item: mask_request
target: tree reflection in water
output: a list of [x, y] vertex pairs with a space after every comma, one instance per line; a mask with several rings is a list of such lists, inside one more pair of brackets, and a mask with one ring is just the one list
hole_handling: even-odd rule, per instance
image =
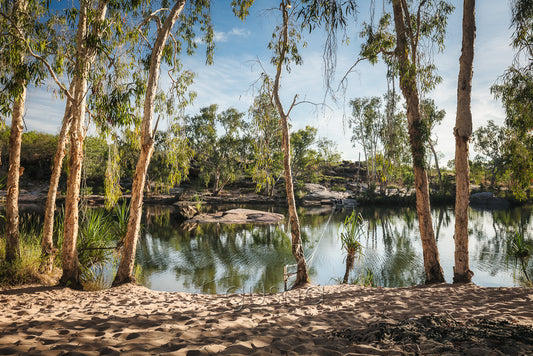
[[[172, 209], [147, 207], [143, 230], [137, 253], [138, 262], [142, 267], [145, 279], [153, 289], [207, 293], [274, 292], [283, 290], [283, 266], [294, 262], [291, 252], [291, 245], [286, 225], [239, 225], [201, 224], [191, 232], [181, 229]], [[367, 270], [372, 270], [374, 286], [399, 287], [423, 283], [424, 279], [421, 244], [418, 232], [415, 208], [362, 208], [358, 210], [369, 224], [366, 239], [362, 239], [364, 256], [353, 273], [360, 274]], [[488, 211], [470, 210], [470, 236], [471, 266], [475, 274], [473, 279], [476, 284], [484, 286], [505, 286], [520, 285], [520, 267], [505, 258], [506, 240], [509, 232], [521, 232], [528, 241], [533, 238], [528, 232], [533, 230], [532, 209], [523, 207], [501, 211]], [[335, 212], [327, 225], [330, 210], [323, 209], [314, 214], [310, 210], [300, 209], [304, 250], [307, 257], [317, 248], [317, 253], [310, 266], [310, 275], [313, 283], [319, 285], [332, 284], [343, 275], [345, 269], [339, 236], [342, 223], [351, 210]], [[437, 207], [432, 211], [442, 262], [448, 281], [451, 281], [453, 265], [453, 227], [454, 215], [452, 207]]]

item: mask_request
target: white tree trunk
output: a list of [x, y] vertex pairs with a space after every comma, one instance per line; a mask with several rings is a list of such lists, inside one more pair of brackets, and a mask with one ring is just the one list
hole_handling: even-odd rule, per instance
[[277, 70], [273, 87], [273, 99], [281, 119], [282, 131], [282, 145], [284, 156], [284, 168], [289, 219], [292, 241], [292, 253], [296, 260], [297, 264], [296, 280], [294, 284], [293, 288], [297, 288], [302, 287], [309, 283], [308, 269], [303, 249], [301, 237], [300, 225], [295, 202], [291, 164], [290, 136], [289, 132], [288, 117], [284, 110], [279, 95], [280, 81], [282, 69], [288, 45], [288, 14], [287, 5], [282, 3], [281, 8], [283, 15], [282, 39], [280, 44], [282, 48], [277, 65]]
[[[59, 181], [61, 173], [62, 165], [66, 152], [66, 145], [68, 141], [72, 115], [72, 102], [68, 99], [66, 106], [61, 130], [58, 138], [58, 142], [55, 154], [45, 209], [42, 243], [41, 271], [44, 273], [50, 273], [52, 269], [55, 256], [57, 249], [54, 248], [53, 241], [54, 213], [55, 215], [56, 200]], [[72, 95], [72, 90], [69, 91]]]
[[143, 197], [146, 175], [153, 151], [154, 139], [152, 129], [154, 110], [154, 103], [160, 75], [160, 70], [162, 54], [165, 45], [172, 29], [180, 14], [185, 6], [186, 0], [181, 0], [176, 2], [158, 33], [152, 52], [149, 75], [144, 104], [141, 136], [141, 151], [138, 160], [131, 193], [130, 213], [126, 235], [124, 241], [122, 256], [116, 276], [113, 282], [113, 286], [120, 285], [126, 283], [135, 282], [133, 272], [136, 248], [139, 234], [142, 211]]
[[[67, 192], [65, 206], [64, 237], [62, 251], [63, 274], [60, 280], [60, 285], [66, 285], [76, 288], [81, 288], [79, 276], [79, 267], [78, 254], [76, 249], [79, 226], [79, 205], [80, 189], [83, 158], [83, 144], [85, 136], [84, 122], [86, 113], [86, 100], [88, 75], [96, 54], [96, 50], [87, 46], [86, 40], [88, 29], [88, 3], [81, 0], [76, 46], [76, 61], [75, 74], [73, 79], [74, 91], [74, 101], [72, 108], [72, 121], [70, 129], [70, 148], [69, 171], [67, 182]], [[97, 11], [96, 20], [93, 24], [93, 34], [98, 36], [101, 30], [99, 24], [105, 19], [107, 8], [107, 1], [99, 1]]]
[[[23, 127], [23, 119], [25, 107], [27, 82], [23, 79], [18, 79], [17, 84], [21, 91], [14, 101], [12, 115], [12, 120], [9, 144], [9, 164], [7, 182], [7, 193], [5, 209], [6, 217], [6, 239], [5, 258], [8, 263], [12, 263], [20, 259], [19, 218], [19, 209], [18, 205], [20, 176], [22, 172], [20, 165], [21, 148]], [[13, 17], [18, 26], [21, 21], [20, 17], [27, 7], [27, 1], [15, 1], [13, 5]], [[24, 63], [25, 57], [22, 53], [19, 56], [20, 63]], [[21, 48], [24, 46], [19, 44]]]

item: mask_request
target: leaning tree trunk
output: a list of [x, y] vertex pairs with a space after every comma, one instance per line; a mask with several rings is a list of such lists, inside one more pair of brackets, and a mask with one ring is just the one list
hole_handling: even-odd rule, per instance
[[425, 166], [423, 134], [422, 135], [423, 124], [420, 113], [419, 93], [417, 89], [416, 74], [413, 68], [417, 61], [410, 62], [408, 56], [407, 31], [405, 23], [401, 0], [393, 0], [393, 8], [397, 46], [395, 50], [395, 54], [399, 62], [400, 84], [402, 92], [407, 104], [407, 112], [409, 136], [415, 180], [416, 200], [416, 205], [423, 250], [424, 264], [426, 279], [426, 284], [444, 282], [443, 272], [441, 267], [438, 249], [432, 224], [428, 178]]
[[[6, 221], [6, 237], [5, 258], [8, 264], [20, 260], [19, 217], [18, 199], [19, 197], [19, 182], [22, 169], [20, 163], [24, 111], [25, 107], [27, 83], [24, 75], [21, 75], [16, 83], [20, 91], [16, 97], [13, 105], [11, 129], [9, 143], [9, 164], [7, 182], [7, 194], [5, 207]], [[13, 17], [17, 23], [20, 22], [20, 18], [27, 6], [27, 1], [15, 1], [13, 8]], [[21, 52], [18, 59], [21, 67], [25, 59]], [[20, 43], [19, 50], [24, 46]]]
[[145, 186], [146, 175], [153, 151], [154, 141], [154, 132], [152, 132], [152, 128], [155, 98], [159, 79], [162, 53], [173, 26], [177, 20], [185, 5], [186, 0], [176, 1], [174, 6], [165, 21], [162, 28], [158, 32], [157, 37], [152, 51], [150, 67], [143, 112], [141, 144], [141, 151], [138, 160], [131, 193], [130, 214], [120, 264], [118, 268], [117, 274], [113, 282], [113, 286], [120, 285], [126, 283], [135, 282], [133, 272], [136, 248], [139, 234], [142, 211], [144, 184]]
[[438, 161], [438, 157], [435, 148], [431, 139], [429, 139], [428, 143], [433, 154], [435, 161], [435, 165], [437, 170], [439, 182], [439, 190], [442, 191], [443, 187], [443, 183], [442, 176]]
[[[68, 141], [69, 134], [72, 116], [72, 103], [69, 99], [67, 102], [61, 130], [58, 138], [58, 142], [54, 159], [51, 177], [45, 209], [42, 243], [41, 272], [46, 273], [50, 273], [52, 269], [57, 250], [54, 246], [53, 241], [54, 216], [55, 212], [57, 191], [64, 157], [66, 152], [66, 145]], [[69, 92], [72, 94], [72, 90]]]
[[288, 45], [288, 11], [284, 3], [281, 7], [283, 14], [283, 23], [280, 56], [277, 63], [277, 70], [273, 87], [273, 96], [276, 107], [281, 119], [282, 131], [282, 146], [284, 154], [283, 160], [288, 208], [289, 220], [291, 229], [292, 243], [292, 253], [297, 262], [297, 267], [296, 280], [293, 288], [301, 287], [309, 283], [308, 271], [302, 244], [300, 225], [295, 202], [291, 164], [291, 155], [288, 117], [283, 108], [279, 95], [280, 81], [282, 69]]
[[[67, 285], [74, 288], [81, 288], [78, 254], [77, 249], [77, 241], [79, 226], [79, 203], [83, 155], [83, 144], [85, 137], [84, 123], [86, 112], [86, 98], [89, 72], [96, 55], [96, 48], [89, 46], [87, 42], [88, 28], [88, 4], [82, 0], [80, 7], [78, 29], [76, 43], [76, 58], [75, 75], [73, 79], [74, 91], [74, 101], [72, 108], [72, 121], [70, 129], [70, 145], [69, 172], [67, 180], [67, 190], [65, 204], [64, 236], [62, 250], [63, 273], [60, 281], [60, 285]], [[91, 35], [97, 38], [101, 35], [101, 24], [105, 19], [107, 8], [107, 1], [99, 1], [96, 17]]]
[[345, 273], [343, 279], [343, 284], [347, 284], [348, 283], [350, 271], [353, 269], [355, 260], [355, 255], [350, 253], [348, 253], [348, 254], [346, 257], [346, 266]]
[[472, 84], [475, 31], [475, 0], [464, 0], [463, 9], [463, 26], [462, 53], [460, 59], [460, 68], [458, 80], [456, 125], [454, 131], [456, 142], [455, 162], [456, 174], [455, 237], [455, 261], [453, 283], [470, 282], [473, 274], [469, 267], [468, 230], [469, 180], [469, 166], [468, 162], [469, 150], [469, 142], [472, 134], [471, 91]]

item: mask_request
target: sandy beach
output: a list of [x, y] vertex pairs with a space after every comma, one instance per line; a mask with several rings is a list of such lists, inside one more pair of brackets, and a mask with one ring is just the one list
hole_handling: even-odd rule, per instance
[[72, 354], [98, 355], [109, 354], [175, 354], [179, 355], [238, 354], [318, 355], [363, 354], [467, 354], [475, 355], [533, 354], [533, 288], [482, 288], [471, 284], [456, 286], [442, 284], [431, 286], [418, 286], [406, 288], [366, 288], [352, 285], [317, 287], [274, 294], [206, 295], [160, 292], [132, 285], [95, 292], [86, 292], [47, 286], [26, 286], [0, 290], [0, 354], [38, 354], [49, 355]]

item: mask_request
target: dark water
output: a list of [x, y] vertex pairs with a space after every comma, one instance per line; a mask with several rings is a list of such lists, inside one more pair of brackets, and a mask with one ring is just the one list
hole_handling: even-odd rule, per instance
[[[282, 291], [284, 287], [284, 266], [294, 264], [287, 225], [227, 225], [203, 224], [191, 231], [184, 231], [179, 225], [171, 208], [146, 207], [147, 217], [144, 223], [144, 232], [139, 242], [137, 261], [142, 267], [144, 284], [155, 290], [207, 293], [264, 292]], [[367, 222], [366, 234], [361, 241], [364, 255], [360, 258], [351, 274], [351, 278], [356, 280], [371, 275], [373, 286], [398, 287], [424, 283], [422, 251], [415, 208], [357, 208]], [[481, 286], [518, 286], [524, 283], [524, 274], [520, 264], [513, 259], [506, 258], [506, 243], [508, 235], [520, 231], [528, 241], [533, 240], [533, 228], [532, 207], [522, 207], [508, 210], [488, 211], [470, 209], [470, 264], [474, 273], [473, 282]], [[301, 209], [300, 214], [305, 253], [309, 260], [311, 281], [316, 285], [338, 284], [345, 271], [345, 259], [338, 236], [344, 219], [352, 211], [309, 210]], [[432, 210], [433, 221], [439, 247], [441, 262], [447, 283], [452, 281], [454, 244], [453, 238], [454, 222], [453, 207], [439, 207]], [[260, 207], [256, 209], [283, 212], [278, 208]], [[533, 263], [528, 264], [526, 271], [533, 276]]]

